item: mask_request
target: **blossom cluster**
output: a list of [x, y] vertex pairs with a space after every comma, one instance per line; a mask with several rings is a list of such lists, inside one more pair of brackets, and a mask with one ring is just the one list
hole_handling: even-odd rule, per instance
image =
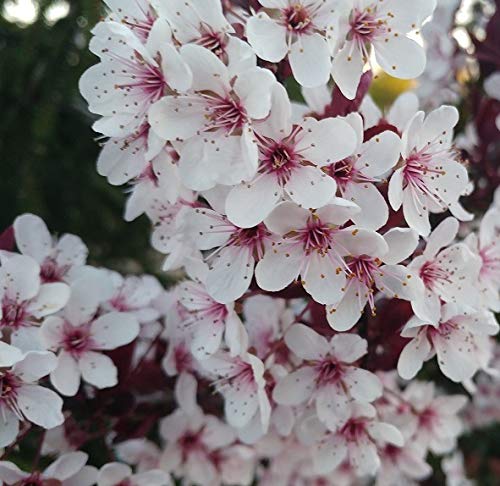
[[[0, 444], [8, 453], [35, 425], [47, 430], [40, 441], [41, 454], [59, 456], [47, 469], [24, 472], [11, 462], [0, 461], [0, 480], [7, 484], [42, 484], [51, 480], [70, 486], [167, 485], [177, 478], [186, 484], [357, 485], [374, 478], [378, 486], [415, 483], [432, 475], [429, 453], [441, 456], [450, 481], [463, 480], [462, 458], [457, 451], [457, 438], [471, 426], [485, 390], [498, 388], [498, 354], [494, 337], [500, 330], [494, 314], [500, 311], [500, 192], [485, 213], [476, 217], [462, 206], [475, 188], [454, 138], [460, 116], [454, 105], [430, 106], [411, 91], [403, 94], [383, 112], [367, 93], [375, 70], [404, 80], [429, 75], [446, 83], [446, 74], [426, 67], [426, 60], [439, 61], [416, 40], [421, 27], [428, 42], [444, 27], [429, 21], [436, 7], [436, 0], [260, 0], [247, 8], [222, 0], [106, 0], [108, 15], [94, 28], [90, 49], [100, 60], [81, 77], [80, 90], [97, 119], [93, 129], [106, 138], [96, 168], [111, 184], [131, 187], [124, 216], [129, 222], [145, 213], [153, 225], [151, 245], [164, 256], [163, 269], [183, 276], [166, 290], [153, 275], [124, 277], [114, 271], [88, 266], [86, 245], [75, 235], [52, 236], [41, 219], [29, 213], [16, 218], [13, 228], [17, 251], [0, 252]], [[98, 469], [86, 464], [85, 444], [95, 436], [103, 438], [113, 460]], [[77, 426], [83, 403], [101, 400], [96, 418], [108, 417], [97, 432]], [[124, 399], [125, 412], [109, 412], [107, 389]], [[489, 97], [499, 97], [497, 73], [484, 83]], [[126, 431], [138, 409], [146, 412], [135, 432]], [[438, 384], [449, 381], [463, 391], [451, 394]], [[302, 99], [291, 99], [287, 86], [298, 85]], [[433, 362], [441, 379], [424, 379]]]

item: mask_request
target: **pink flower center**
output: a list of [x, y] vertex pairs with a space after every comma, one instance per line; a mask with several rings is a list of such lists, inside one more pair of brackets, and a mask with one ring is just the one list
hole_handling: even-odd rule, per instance
[[[132, 18], [125, 15], [120, 21], [126, 25], [144, 42], [146, 41], [149, 36], [150, 31], [156, 19], [151, 10], [146, 11], [148, 12], [143, 11], [143, 19]], [[142, 2], [135, 2], [136, 6], [142, 9], [140, 3]]]
[[282, 14], [281, 23], [285, 26], [287, 30], [293, 33], [299, 34], [303, 34], [311, 30], [312, 24], [311, 16], [307, 9], [300, 3], [296, 3], [282, 10]]
[[268, 174], [273, 174], [277, 179], [279, 184], [283, 186], [289, 180], [291, 175], [296, 168], [300, 166], [301, 162], [301, 157], [296, 153], [292, 144], [288, 144], [283, 141], [278, 142], [272, 141], [266, 144], [266, 141], [262, 141], [260, 150], [261, 152], [261, 172]]
[[17, 410], [17, 390], [21, 387], [21, 382], [18, 377], [14, 374], [8, 371], [0, 371], [0, 410], [4, 407], [14, 411], [18, 415], [22, 416]]
[[249, 398], [253, 398], [257, 388], [252, 366], [239, 358], [235, 358], [234, 362], [230, 366], [228, 371], [218, 380], [213, 383], [217, 390], [223, 394], [228, 389], [236, 390], [237, 392], [248, 393]]
[[35, 472], [27, 478], [22, 480], [19, 482], [14, 483], [14, 486], [58, 486], [62, 485], [62, 482], [56, 479], [42, 479], [39, 472]]
[[492, 279], [496, 281], [500, 280], [500, 247], [494, 242], [486, 247], [480, 250], [479, 254], [482, 260], [482, 265], [480, 273], [481, 277], [484, 277]]
[[43, 282], [46, 283], [60, 282], [63, 281], [64, 277], [70, 268], [70, 265], [59, 265], [55, 259], [51, 257], [47, 257], [43, 262], [41, 266], [40, 276]]
[[296, 231], [297, 237], [302, 243], [305, 253], [309, 254], [315, 251], [324, 255], [333, 245], [333, 236], [336, 231], [336, 227], [323, 223], [319, 218], [319, 217], [313, 214], [308, 220], [307, 226]]
[[91, 335], [90, 327], [90, 323], [83, 324], [79, 326], [73, 326], [66, 321], [63, 327], [63, 335], [62, 348], [76, 358], [80, 357], [84, 353], [94, 348], [94, 342]]
[[207, 27], [202, 34], [196, 43], [206, 48], [212, 52], [220, 59], [226, 64], [228, 60], [226, 51], [227, 43], [227, 38], [225, 34], [218, 32], [213, 31], [210, 27]]
[[324, 360], [317, 363], [315, 367], [316, 375], [316, 382], [318, 387], [337, 383], [341, 379], [343, 371], [341, 365], [332, 359], [329, 358]]
[[2, 317], [0, 321], [0, 326], [8, 327], [12, 329], [16, 329], [27, 326], [31, 326], [34, 319], [26, 310], [27, 303], [23, 302], [19, 303], [5, 296], [2, 301]]
[[185, 344], [176, 344], [174, 351], [174, 358], [175, 366], [176, 370], [180, 373], [183, 371], [191, 371], [193, 364], [192, 356], [190, 350], [186, 348]]
[[340, 429], [340, 434], [349, 442], [356, 442], [363, 438], [367, 436], [366, 427], [366, 420], [361, 418], [353, 418], [348, 420], [346, 424]]
[[369, 54], [366, 47], [366, 44], [371, 42], [381, 35], [385, 34], [387, 31], [387, 22], [376, 15], [376, 6], [366, 7], [364, 10], [354, 9], [351, 15], [349, 36], [358, 46], [366, 58]]
[[229, 246], [244, 247], [248, 248], [255, 257], [259, 260], [264, 256], [264, 243], [270, 238], [270, 234], [265, 225], [261, 223], [257, 226], [247, 229], [242, 229], [238, 228], [231, 236], [227, 244]]
[[431, 429], [433, 428], [436, 423], [439, 419], [439, 418], [436, 413], [432, 408], [427, 408], [421, 413], [420, 414], [418, 418], [419, 422], [419, 426], [424, 428]]
[[440, 266], [436, 261], [427, 261], [421, 268], [419, 273], [422, 280], [426, 288], [433, 290], [437, 285], [442, 284], [451, 283], [450, 276], [449, 272], [445, 269]]
[[246, 123], [248, 119], [245, 109], [239, 100], [228, 95], [224, 98], [217, 95], [201, 94], [207, 101], [206, 110], [206, 117], [207, 119], [206, 130], [223, 130], [230, 134], [241, 130]]

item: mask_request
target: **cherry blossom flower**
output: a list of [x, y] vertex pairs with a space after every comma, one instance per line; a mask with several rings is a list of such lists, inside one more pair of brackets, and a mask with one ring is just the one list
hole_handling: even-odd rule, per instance
[[135, 316], [127, 312], [110, 312], [97, 315], [97, 310], [103, 296], [92, 278], [81, 278], [72, 285], [72, 291], [70, 299], [62, 314], [45, 319], [40, 330], [42, 341], [47, 348], [58, 352], [57, 366], [50, 374], [51, 382], [58, 391], [64, 395], [71, 396], [75, 395], [79, 388], [81, 379], [99, 388], [111, 387], [117, 384], [117, 370], [111, 359], [100, 351], [115, 349], [129, 343], [135, 339], [139, 332], [139, 325]]
[[424, 71], [426, 60], [425, 50], [415, 41], [407, 35], [420, 28], [422, 24], [432, 13], [436, 4], [435, 0], [426, 0], [416, 3], [397, 0], [354, 0], [352, 10], [343, 20], [341, 27], [346, 36], [345, 42], [338, 53], [334, 57], [332, 65], [332, 76], [344, 95], [349, 99], [354, 99], [364, 66], [370, 59], [372, 47], [376, 59], [381, 68], [392, 76], [404, 79], [409, 79], [417, 77]]
[[325, 474], [334, 470], [346, 457], [357, 476], [374, 475], [380, 467], [380, 450], [388, 444], [399, 447], [403, 446], [404, 440], [399, 430], [391, 424], [378, 421], [373, 406], [366, 404], [354, 404], [352, 415], [336, 432], [330, 432], [317, 444], [315, 453], [313, 457], [316, 472]]
[[408, 268], [419, 275], [425, 286], [425, 291], [418, 294], [411, 302], [415, 314], [421, 318], [427, 320], [431, 323], [437, 323], [440, 317], [441, 301], [459, 304], [475, 308], [480, 299], [477, 289], [477, 285], [481, 264], [481, 260], [472, 253], [464, 243], [451, 244], [457, 235], [459, 225], [457, 220], [451, 217], [441, 222], [433, 231], [428, 238], [423, 254], [413, 259]]
[[315, 211], [311, 211], [301, 208], [290, 202], [280, 203], [265, 221], [266, 228], [282, 238], [273, 239], [267, 246], [264, 257], [257, 265], [255, 276], [260, 288], [270, 291], [277, 291], [284, 288], [300, 275], [303, 287], [317, 302], [325, 304], [340, 301], [346, 281], [346, 274], [349, 270], [344, 257], [359, 249], [370, 248], [372, 240], [380, 238], [375, 232], [354, 227], [339, 229], [355, 213], [360, 210], [355, 204], [336, 197], [331, 203]]
[[339, 16], [337, 12], [338, 3], [334, 0], [265, 0], [259, 3], [266, 9], [270, 9], [268, 15], [264, 9], [248, 19], [246, 26], [246, 34], [250, 44], [261, 59], [272, 62], [279, 62], [288, 56], [288, 60], [295, 78], [302, 86], [315, 87], [326, 83], [330, 77], [331, 53], [334, 45]]
[[430, 324], [415, 316], [405, 325], [401, 336], [412, 339], [403, 350], [399, 358], [398, 369], [400, 376], [406, 379], [412, 379], [421, 368], [424, 362], [436, 354], [439, 367], [446, 376], [453, 381], [460, 382], [470, 379], [478, 370], [483, 360], [480, 356], [476, 356], [475, 352], [482, 352], [481, 347], [475, 347], [476, 336], [493, 335], [498, 333], [499, 327], [493, 314], [488, 312], [469, 313], [453, 304], [444, 304], [441, 309], [441, 318], [438, 324]]
[[469, 184], [467, 172], [464, 166], [456, 160], [458, 156], [451, 150], [451, 142], [453, 135], [453, 127], [457, 124], [459, 116], [456, 107], [442, 106], [426, 116], [420, 110], [409, 123], [403, 134], [403, 165], [395, 171], [390, 180], [389, 189], [389, 200], [393, 209], [398, 210], [402, 205], [405, 218], [409, 226], [425, 237], [430, 233], [429, 212], [438, 213], [450, 210], [454, 216], [461, 220], [469, 220], [473, 217], [463, 209], [458, 201], [461, 195], [465, 194]]
[[140, 323], [145, 323], [150, 322], [160, 317], [160, 312], [154, 305], [154, 300], [160, 295], [162, 288], [159, 282], [155, 277], [148, 275], [143, 275], [139, 277], [133, 276], [124, 278], [118, 272], [109, 272], [112, 281], [113, 289], [113, 294], [111, 298], [102, 304], [102, 308], [108, 311], [127, 312], [135, 316]]
[[169, 475], [160, 469], [154, 469], [134, 474], [130, 466], [122, 463], [112, 462], [104, 465], [99, 471], [97, 478], [97, 486], [119, 486], [123, 485], [132, 486], [170, 486], [172, 482]]
[[208, 294], [219, 303], [230, 303], [242, 296], [250, 285], [256, 260], [262, 259], [264, 252], [264, 245], [270, 238], [270, 233], [263, 224], [250, 228], [241, 228], [231, 223], [226, 216], [211, 209], [197, 208], [188, 213], [186, 220], [187, 232], [191, 241], [196, 245], [199, 250], [214, 250], [205, 257], [209, 264], [209, 270], [205, 283]]
[[290, 374], [279, 380], [273, 391], [273, 398], [277, 403], [291, 406], [298, 405], [307, 401], [314, 401], [318, 417], [329, 429], [334, 430], [350, 417], [352, 401], [364, 403], [372, 402], [382, 394], [382, 387], [376, 375], [358, 367], [353, 364], [367, 353], [367, 344], [365, 340], [355, 334], [343, 334], [335, 335], [329, 343], [325, 338], [306, 326], [297, 323], [289, 329], [285, 336], [285, 341], [288, 347], [298, 356], [304, 360], [304, 364]]
[[166, 96], [153, 105], [149, 112], [149, 117], [153, 130], [164, 140], [183, 142], [178, 144], [180, 177], [185, 186], [194, 190], [206, 190], [214, 187], [217, 183], [230, 185], [254, 175], [257, 169], [258, 157], [254, 132], [252, 126], [253, 122], [267, 117], [271, 108], [271, 92], [276, 80], [270, 71], [254, 66], [234, 76], [219, 58], [208, 49], [194, 44], [188, 44], [181, 47], [180, 54], [193, 73], [193, 84], [191, 90], [184, 89], [181, 95]]
[[194, 43], [203, 46], [215, 54], [223, 63], [227, 65], [233, 75], [252, 67], [256, 64], [255, 55], [251, 47], [235, 35], [235, 30], [224, 16], [220, 0], [174, 0], [166, 4], [160, 0], [154, 0], [154, 5], [160, 16], [166, 18], [172, 28], [174, 37], [182, 44]]
[[350, 123], [357, 135], [357, 144], [355, 149], [344, 159], [328, 166], [325, 170], [337, 183], [342, 197], [355, 203], [360, 207], [361, 211], [351, 217], [354, 223], [364, 228], [376, 230], [384, 225], [387, 221], [389, 213], [387, 205], [384, 198], [377, 188], [375, 184], [382, 181], [382, 177], [396, 165], [400, 158], [401, 142], [400, 138], [392, 131], [384, 131], [363, 144], [364, 132], [362, 118], [357, 112], [345, 118]]
[[412, 254], [418, 244], [418, 236], [416, 232], [410, 229], [400, 228], [392, 228], [383, 237], [377, 234], [378, 238], [373, 238], [364, 245], [353, 250], [346, 259], [348, 270], [348, 280], [343, 293], [337, 302], [326, 307], [328, 322], [336, 331], [343, 331], [351, 329], [359, 320], [367, 303], [370, 307], [373, 315], [376, 309], [374, 296], [376, 288], [390, 298], [397, 298], [412, 301], [424, 292], [424, 286], [417, 273], [398, 263]]
[[[192, 82], [192, 74], [172, 43], [171, 30], [165, 19], [158, 19], [152, 28], [145, 44], [125, 25], [115, 22], [101, 22], [93, 30], [94, 36], [90, 44], [90, 50], [101, 58], [101, 62], [89, 68], [80, 79], [80, 91], [89, 104], [90, 111], [103, 117], [94, 124], [94, 130], [107, 136], [120, 138], [133, 136], [129, 143], [141, 137], [147, 120], [147, 113], [150, 106], [163, 97], [165, 89], [186, 90]], [[149, 139], [153, 132], [148, 130], [148, 144], [153, 147], [158, 141]]]
[[137, 472], [144, 472], [158, 467], [160, 452], [160, 448], [153, 442], [144, 438], [139, 438], [137, 439], [130, 439], [121, 443], [116, 446], [117, 455], [119, 459], [129, 464], [136, 466]]
[[14, 232], [18, 249], [22, 254], [32, 257], [40, 266], [40, 277], [43, 283], [62, 282], [70, 282], [77, 275], [79, 270], [85, 265], [88, 253], [87, 247], [79, 237], [71, 234], [65, 234], [58, 240], [54, 240], [42, 219], [32, 214], [23, 214], [14, 220]]
[[51, 390], [36, 384], [39, 380], [54, 370], [57, 365], [57, 361], [53, 353], [32, 351], [24, 354], [15, 362], [11, 368], [3, 368], [0, 372], [0, 447], [4, 447], [14, 442], [19, 430], [19, 422], [25, 420], [29, 421], [46, 429], [55, 427], [63, 423], [64, 419], [61, 411], [63, 402], [59, 396]]
[[30, 333], [31, 328], [38, 325], [43, 318], [58, 311], [65, 306], [68, 301], [70, 294], [69, 286], [61, 282], [41, 283], [40, 278], [41, 268], [35, 260], [27, 256], [15, 254], [2, 263], [0, 269], [0, 331], [8, 329], [16, 334]]
[[43, 471], [24, 472], [18, 466], [11, 462], [5, 461], [0, 461], [0, 480], [6, 485], [28, 485], [39, 486], [51, 484], [57, 484], [63, 486], [91, 486], [95, 484], [97, 476], [97, 469], [92, 466], [86, 465], [89, 456], [83, 452], [71, 452], [62, 455], [51, 464]]
[[[484, 215], [481, 221], [478, 234], [474, 233], [470, 233], [464, 241], [474, 254], [478, 255], [481, 261], [481, 266], [479, 277], [480, 290], [485, 305], [495, 312], [500, 311], [500, 204], [494, 204]], [[500, 192], [498, 189], [497, 193], [500, 197]]]
[[337, 187], [333, 178], [326, 174], [322, 168], [330, 163], [339, 161], [353, 152], [355, 145], [355, 133], [346, 121], [338, 118], [330, 118], [318, 121], [310, 117], [292, 128], [290, 116], [290, 103], [283, 87], [275, 87], [275, 92], [273, 108], [268, 119], [258, 125], [259, 168], [257, 174], [251, 179], [236, 186], [229, 192], [226, 202], [227, 215], [230, 221], [241, 227], [252, 227], [263, 221], [286, 195], [297, 204], [305, 208], [318, 208], [327, 204], [335, 194]]
[[265, 388], [266, 384], [264, 377], [264, 365], [260, 359], [249, 353], [245, 353], [232, 357], [226, 352], [221, 351], [200, 363], [209, 375], [218, 378], [214, 383], [216, 390], [224, 396], [224, 409], [227, 422], [233, 427], [241, 428], [249, 423], [255, 414], [259, 414], [262, 427], [265, 432], [269, 423], [271, 408]]

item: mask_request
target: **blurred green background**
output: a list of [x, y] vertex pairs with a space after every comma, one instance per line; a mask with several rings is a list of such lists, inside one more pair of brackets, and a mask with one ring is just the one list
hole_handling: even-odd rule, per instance
[[80, 235], [89, 246], [93, 263], [129, 271], [140, 270], [153, 271], [157, 261], [149, 249], [149, 224], [145, 217], [129, 224], [122, 217], [126, 194], [122, 188], [113, 188], [94, 170], [99, 148], [95, 133], [90, 128], [93, 120], [78, 92], [78, 79], [87, 67], [95, 63], [96, 59], [87, 49], [91, 28], [103, 14], [101, 0], [0, 0], [0, 232], [11, 224], [15, 217], [24, 212], [33, 212], [42, 217], [53, 232], [60, 233], [68, 232]]

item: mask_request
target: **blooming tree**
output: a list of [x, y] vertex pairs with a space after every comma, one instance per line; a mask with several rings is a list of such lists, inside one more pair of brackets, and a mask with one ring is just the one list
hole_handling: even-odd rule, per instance
[[[498, 110], [489, 117], [491, 140], [478, 142], [477, 126], [455, 136], [468, 119], [455, 105], [460, 95], [446, 73], [429, 71], [440, 58], [457, 70], [466, 62], [449, 35], [458, 2], [427, 0], [263, 0], [248, 2], [212, 0], [106, 0], [108, 14], [94, 27], [90, 49], [100, 60], [81, 77], [80, 90], [96, 120], [93, 129], [105, 139], [96, 169], [113, 185], [130, 185], [124, 216], [129, 221], [145, 213], [153, 223], [151, 245], [165, 256], [164, 271], [176, 270], [176, 280], [166, 288], [154, 275], [128, 276], [87, 264], [87, 246], [75, 235], [53, 236], [39, 217], [24, 213], [13, 222], [15, 245], [0, 251], [0, 447], [5, 448], [0, 466], [1, 485], [137, 486], [181, 484], [357, 485], [373, 479], [377, 485], [415, 484], [433, 475], [428, 453], [441, 456], [449, 484], [466, 484], [458, 442], [460, 435], [488, 419], [499, 419], [491, 398], [498, 395], [499, 350], [494, 337], [500, 331], [494, 313], [500, 310], [500, 192], [489, 198], [488, 208], [469, 204], [481, 182], [480, 162], [470, 170], [467, 161], [498, 155], [499, 72], [488, 72], [481, 95]], [[384, 72], [402, 80], [421, 76], [416, 93], [403, 93], [384, 113], [367, 93], [374, 74]], [[38, 447], [31, 470], [24, 472], [15, 462], [16, 452], [37, 437]], [[444, 104], [435, 103], [433, 89], [445, 83]], [[43, 455], [55, 460], [44, 470], [38, 464]]]

